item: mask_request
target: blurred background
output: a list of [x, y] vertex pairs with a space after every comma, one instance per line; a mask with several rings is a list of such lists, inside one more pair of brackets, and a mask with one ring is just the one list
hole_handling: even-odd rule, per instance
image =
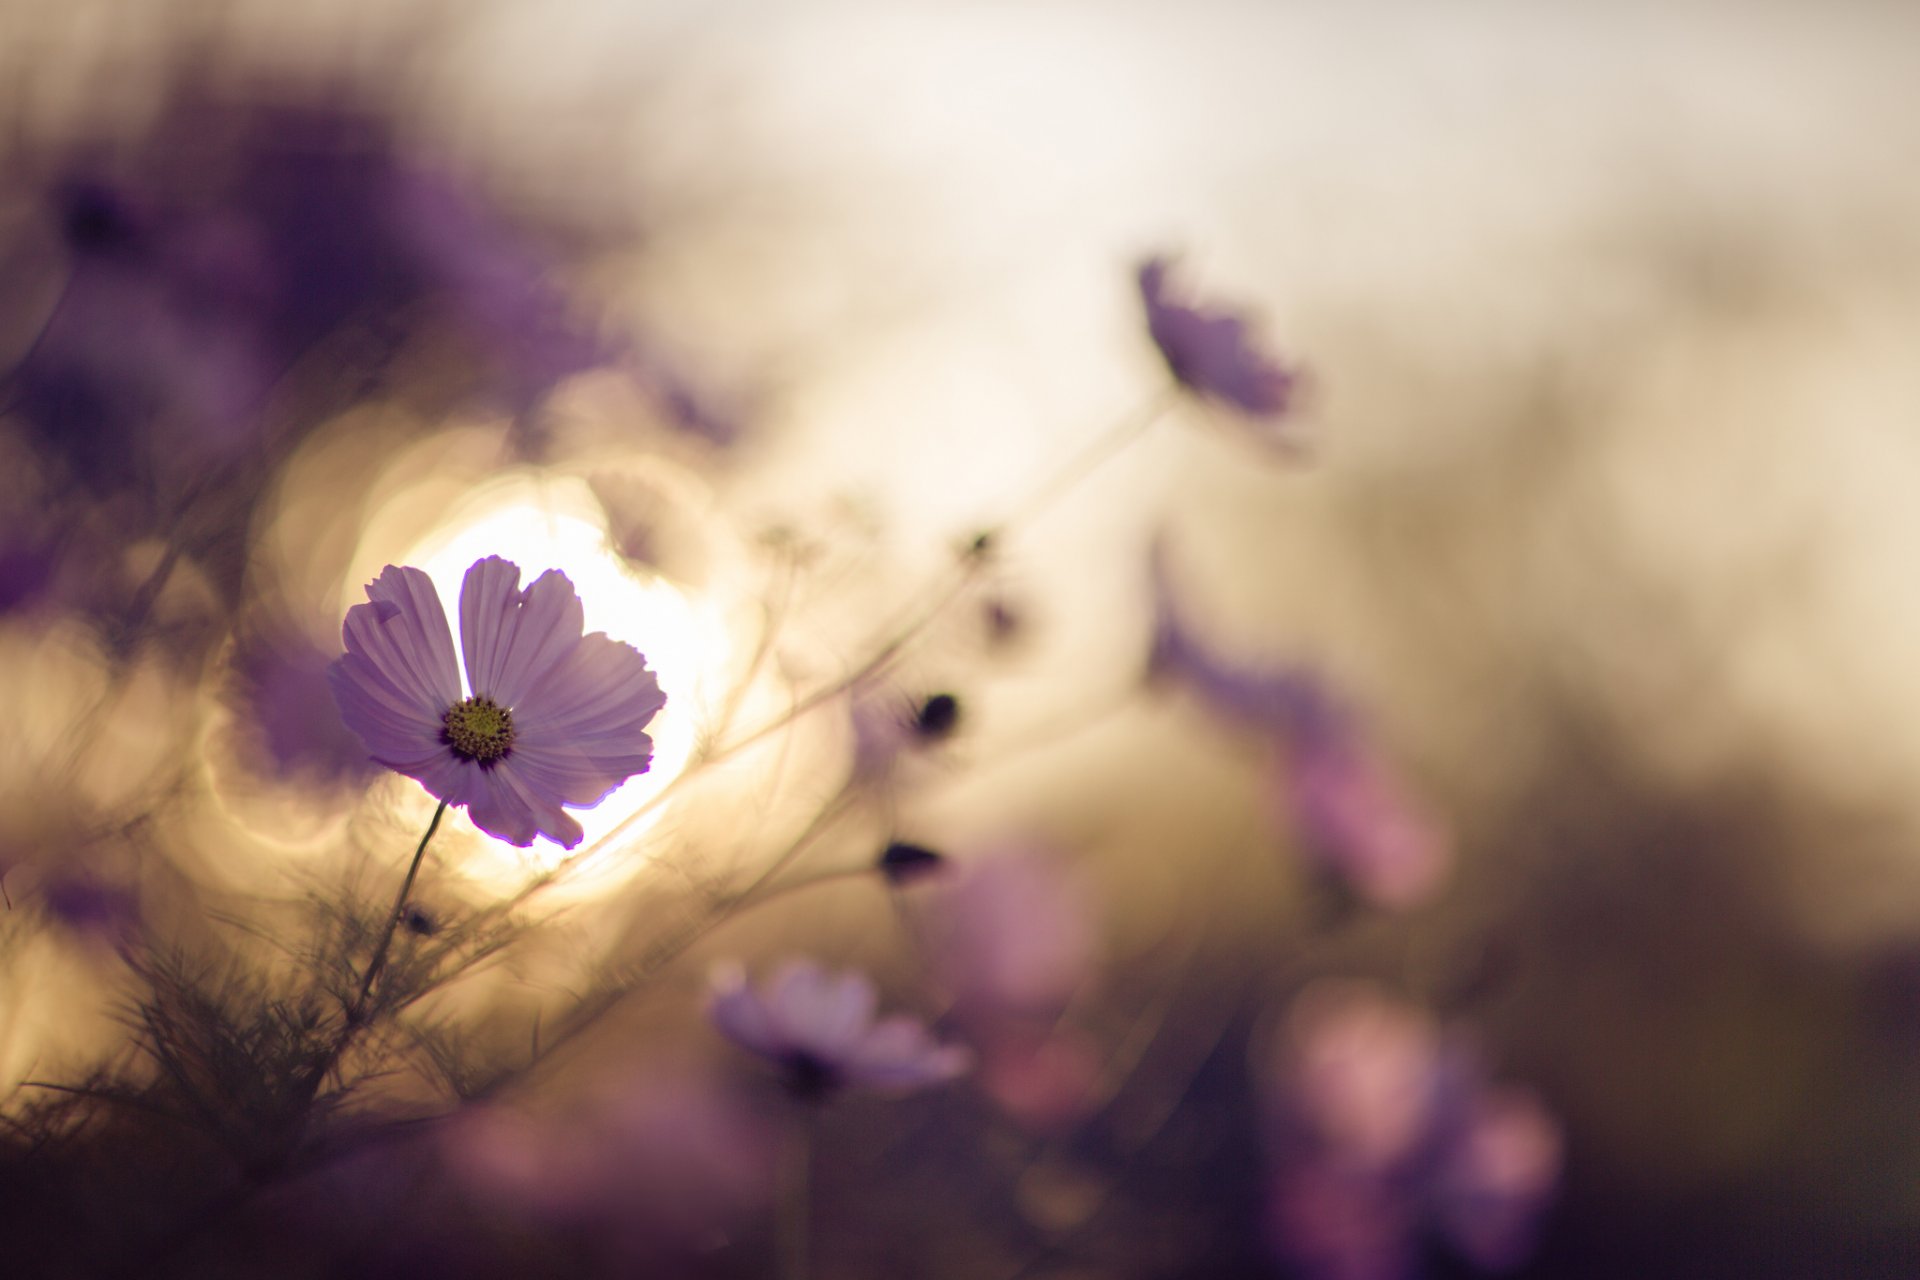
[[[853, 1097], [812, 1121], [812, 1274], [990, 1276], [1911, 1276], [1920, 1260], [1920, 682], [1911, 475], [1920, 471], [1920, 11], [1895, 3], [981, 3], [69, 4], [0, 3], [0, 620], [0, 1083], [8, 1095], [7, 1221], [31, 1273], [352, 1274], [774, 1274], [784, 1105], [700, 1020], [709, 964], [804, 953], [873, 973], [883, 996], [974, 1045], [974, 1077], [898, 1102]], [[512, 952], [437, 991], [343, 1114], [414, 1127], [265, 1182], [226, 1145], [133, 1121], [102, 1081], [165, 1072], [142, 1007], [160, 953], [244, 996], [325, 962], [271, 938], [383, 906], [433, 800], [367, 764], [325, 692], [343, 614], [385, 563], [427, 566], [445, 594], [479, 555], [568, 570], [596, 627], [647, 652], [668, 691], [653, 768], [588, 816], [589, 852], [522, 917]], [[1341, 1229], [1415, 1239], [1390, 1257], [1290, 1244], [1287, 1046], [1316, 1026], [1297, 997], [1354, 979], [1469, 1045], [1477, 1069], [1540, 1100], [1561, 1152], [1531, 1248], [1475, 1252], [1382, 1211]], [[1247, 670], [1310, 670], [1350, 707], [1446, 871], [1417, 901], [1357, 904], [1327, 885], [1300, 829], [1300, 758], [1152, 668], [1171, 593], [1186, 628]], [[1293, 420], [1311, 459], [1276, 460], [1227, 409], [1190, 395], [1098, 466], [1073, 461], [1165, 391], [1133, 271], [1171, 253], [1192, 295], [1245, 311], [1303, 385]], [[504, 846], [453, 815], [422, 880], [420, 938], [458, 934], [562, 853]], [[616, 1161], [563, 1207], [530, 1203], [528, 1116], [594, 1129], [611, 1107], [640, 1147], [705, 1152], [697, 1172]], [[1041, 1048], [1002, 1054], [941, 962], [970, 913], [1041, 992]], [[939, 850], [958, 882], [928, 889], [858, 874], [892, 840]], [[797, 889], [734, 919], [717, 889], [791, 854]], [[539, 1031], [604, 990], [624, 997], [546, 1057]], [[1038, 849], [1040, 882], [965, 888]], [[942, 692], [961, 710], [951, 735], [914, 719]], [[507, 1097], [515, 1120], [468, 1132], [462, 1117]], [[470, 1141], [477, 1189], [443, 1166]], [[82, 1114], [41, 1114], [62, 1081]]]

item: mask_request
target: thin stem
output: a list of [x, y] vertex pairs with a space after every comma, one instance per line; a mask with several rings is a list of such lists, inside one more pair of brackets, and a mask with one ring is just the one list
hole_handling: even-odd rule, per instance
[[1151, 428], [1176, 402], [1180, 394], [1178, 384], [1171, 384], [1168, 388], [1148, 399], [1102, 434], [1096, 437], [1032, 489], [997, 524], [993, 532], [1002, 534], [1008, 527], [1028, 519]]
[[357, 1025], [364, 1016], [366, 1005], [374, 984], [385, 964], [392, 941], [429, 843], [438, 828], [449, 802], [443, 799], [439, 804], [425, 832], [420, 840], [368, 966], [359, 991], [348, 1013], [348, 1026]]
[[779, 1274], [783, 1280], [805, 1280], [808, 1270], [809, 1254], [811, 1146], [811, 1113], [803, 1107], [797, 1113], [789, 1131], [782, 1155], [780, 1200], [777, 1217], [777, 1233], [780, 1263]]

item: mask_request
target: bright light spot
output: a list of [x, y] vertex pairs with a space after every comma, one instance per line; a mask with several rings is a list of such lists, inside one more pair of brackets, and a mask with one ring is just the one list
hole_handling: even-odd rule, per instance
[[[458, 590], [468, 567], [481, 558], [497, 554], [520, 566], [523, 586], [550, 568], [566, 573], [582, 599], [587, 631], [601, 631], [642, 651], [668, 697], [665, 709], [647, 726], [655, 748], [650, 771], [627, 781], [593, 809], [573, 810], [586, 832], [581, 851], [591, 851], [569, 878], [598, 880], [644, 861], [643, 833], [660, 812], [658, 807], [607, 838], [682, 771], [691, 756], [711, 683], [725, 672], [727, 632], [717, 613], [699, 607], [672, 584], [634, 568], [610, 549], [602, 511], [584, 481], [525, 474], [486, 485], [459, 504], [444, 523], [396, 561], [426, 569], [439, 591], [458, 640]], [[463, 870], [482, 882], [508, 889], [522, 882], [533, 866], [550, 866], [564, 854], [560, 847], [542, 838], [526, 851], [497, 840], [479, 840], [479, 853]], [[603, 843], [631, 851], [618, 858], [596, 858]]]

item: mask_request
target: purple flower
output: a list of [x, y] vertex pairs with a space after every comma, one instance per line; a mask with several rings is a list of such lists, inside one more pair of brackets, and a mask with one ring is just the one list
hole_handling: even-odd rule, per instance
[[903, 1092], [950, 1080], [968, 1069], [971, 1057], [964, 1048], [937, 1043], [923, 1023], [905, 1014], [875, 1020], [876, 992], [870, 980], [858, 972], [829, 973], [810, 960], [796, 959], [788, 962], [757, 989], [748, 986], [743, 970], [730, 966], [717, 972], [708, 1013], [715, 1027], [734, 1044], [775, 1064], [796, 1096], [817, 1100], [849, 1087]]
[[1165, 554], [1157, 547], [1152, 559], [1156, 617], [1149, 671], [1178, 681], [1216, 714], [1272, 741], [1280, 756], [1280, 808], [1310, 859], [1370, 905], [1401, 910], [1426, 900], [1440, 885], [1452, 859], [1449, 844], [1370, 741], [1356, 713], [1338, 699], [1319, 676], [1302, 664], [1248, 664], [1223, 658], [1200, 639], [1175, 606]]
[[1155, 256], [1138, 266], [1138, 279], [1149, 330], [1175, 379], [1184, 387], [1205, 398], [1218, 401], [1267, 426], [1261, 439], [1286, 454], [1297, 455], [1304, 449], [1299, 437], [1281, 425], [1288, 417], [1299, 379], [1297, 373], [1266, 357], [1254, 344], [1250, 323], [1242, 316], [1176, 301], [1169, 296], [1168, 277], [1172, 264], [1167, 258]]
[[1368, 904], [1390, 909], [1406, 909], [1425, 901], [1440, 887], [1451, 857], [1447, 841], [1422, 813], [1382, 760], [1351, 726], [1328, 724], [1308, 727], [1291, 738], [1281, 784], [1285, 804], [1307, 855], [1336, 875]]
[[1362, 983], [1327, 981], [1303, 992], [1289, 1018], [1277, 1085], [1276, 1165], [1269, 1213], [1275, 1246], [1303, 1275], [1320, 1280], [1402, 1280], [1419, 1274], [1417, 1260], [1428, 1240], [1437, 1240], [1482, 1270], [1508, 1270], [1524, 1261], [1531, 1248], [1534, 1228], [1558, 1181], [1561, 1151], [1560, 1129], [1530, 1091], [1488, 1084], [1471, 1054], [1424, 1013]]
[[466, 808], [477, 827], [521, 847], [540, 834], [570, 849], [582, 840], [582, 828], [561, 806], [592, 807], [627, 778], [648, 769], [653, 745], [644, 728], [665, 703], [664, 695], [640, 652], [599, 632], [583, 635], [583, 606], [565, 574], [549, 569], [522, 591], [518, 566], [489, 556], [467, 570], [460, 595], [461, 645], [469, 688], [464, 698], [447, 618], [428, 574], [416, 568], [388, 566], [367, 589], [369, 602], [349, 609], [344, 626], [346, 652], [327, 673], [344, 721], [358, 734], [377, 763], [414, 778], [443, 801]]

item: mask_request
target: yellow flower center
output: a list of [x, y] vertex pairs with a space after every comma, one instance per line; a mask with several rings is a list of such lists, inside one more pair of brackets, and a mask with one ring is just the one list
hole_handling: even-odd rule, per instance
[[508, 755], [514, 739], [513, 719], [510, 710], [497, 704], [489, 697], [476, 695], [448, 708], [443, 719], [443, 739], [458, 756], [486, 767]]

